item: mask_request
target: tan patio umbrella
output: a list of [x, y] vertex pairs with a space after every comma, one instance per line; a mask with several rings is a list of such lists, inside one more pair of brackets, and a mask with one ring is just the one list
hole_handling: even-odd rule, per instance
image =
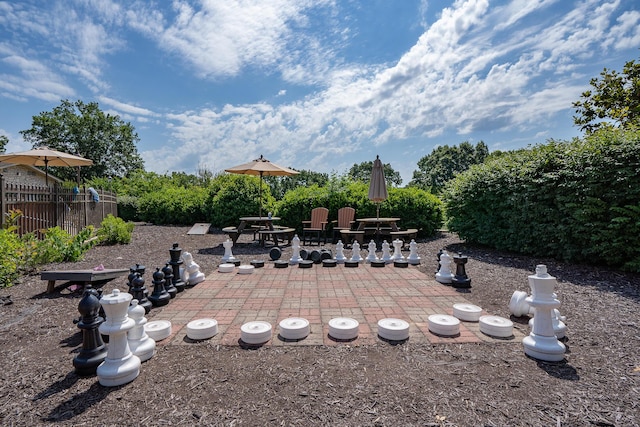
[[380, 203], [388, 198], [388, 194], [386, 186], [386, 182], [384, 174], [383, 165], [377, 154], [376, 159], [373, 163], [368, 195], [369, 200], [375, 202], [377, 206], [376, 218], [379, 218], [379, 211]]
[[259, 158], [247, 163], [232, 167], [224, 170], [227, 172], [239, 174], [260, 175], [260, 180], [259, 195], [260, 199], [259, 206], [259, 216], [261, 216], [262, 199], [261, 197], [263, 176], [288, 176], [298, 174], [299, 172], [273, 163], [266, 159], [261, 155]]
[[48, 166], [72, 167], [77, 166], [89, 166], [93, 164], [92, 160], [55, 150], [43, 146], [27, 151], [0, 155], [0, 161], [13, 164], [36, 166], [45, 166], [45, 173], [46, 185], [48, 185]]

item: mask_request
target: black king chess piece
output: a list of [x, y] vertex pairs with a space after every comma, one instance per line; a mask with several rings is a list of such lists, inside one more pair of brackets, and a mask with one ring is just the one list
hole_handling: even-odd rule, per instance
[[169, 263], [173, 269], [173, 276], [172, 283], [178, 292], [183, 292], [187, 284], [181, 279], [180, 267], [183, 263], [183, 260], [181, 258], [182, 249], [180, 248], [178, 243], [174, 243], [169, 251], [170, 253], [170, 259]]
[[153, 306], [157, 307], [167, 305], [171, 298], [170, 294], [166, 291], [165, 286], [165, 278], [164, 273], [159, 269], [161, 268], [156, 268], [156, 270], [153, 274], [154, 289], [152, 293], [148, 298], [151, 302]]
[[169, 263], [166, 263], [164, 268], [162, 268], [162, 273], [164, 274], [165, 284], [165, 289], [169, 294], [172, 299], [177, 295], [177, 289], [173, 283], [173, 270]]
[[149, 300], [147, 296], [148, 293], [145, 286], [145, 281], [143, 277], [137, 272], [134, 275], [130, 289], [130, 292], [134, 299], [138, 300], [138, 305], [145, 309], [145, 314], [149, 313], [152, 307], [152, 304]]
[[103, 341], [100, 333], [98, 327], [105, 319], [98, 315], [101, 307], [97, 293], [90, 284], [86, 284], [83, 296], [78, 305], [78, 310], [82, 316], [77, 324], [78, 328], [82, 330], [83, 340], [82, 347], [79, 353], [73, 360], [73, 365], [77, 374], [83, 376], [95, 374], [98, 366], [105, 360], [107, 353], [107, 347]]
[[460, 253], [453, 256], [453, 260], [456, 265], [456, 272], [453, 278], [451, 283], [454, 288], [471, 288], [471, 279], [469, 279], [466, 273], [465, 266], [468, 260], [468, 258]]

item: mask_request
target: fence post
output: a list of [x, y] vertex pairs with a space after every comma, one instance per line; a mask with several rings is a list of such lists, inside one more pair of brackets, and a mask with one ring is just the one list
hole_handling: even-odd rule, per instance
[[1, 214], [0, 221], [0, 225], [4, 223], [4, 219], [7, 207], [5, 193], [6, 193], [4, 176], [0, 173], [0, 216]]

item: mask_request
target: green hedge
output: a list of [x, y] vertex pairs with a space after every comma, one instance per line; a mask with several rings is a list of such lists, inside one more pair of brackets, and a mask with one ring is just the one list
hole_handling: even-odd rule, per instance
[[450, 181], [443, 195], [449, 229], [468, 241], [537, 256], [547, 256], [568, 261], [588, 261], [640, 271], [640, 247], [637, 243], [640, 225], [640, 131], [603, 130], [583, 138], [567, 142], [553, 141], [531, 148], [508, 153], [471, 168]]
[[[137, 202], [137, 211], [135, 219], [157, 224], [191, 225], [196, 222], [204, 222], [206, 218], [205, 211], [205, 201], [207, 197], [207, 189], [195, 186], [191, 188], [175, 187], [165, 187], [153, 192], [146, 193], [138, 197]], [[132, 218], [122, 216], [127, 220], [132, 220]]]
[[[301, 233], [302, 221], [310, 219], [312, 209], [316, 207], [327, 207], [329, 211], [329, 221], [336, 220], [338, 208], [349, 206], [355, 208], [357, 217], [376, 217], [376, 205], [368, 199], [368, 185], [360, 182], [343, 182], [331, 183], [323, 188], [316, 185], [301, 187], [288, 191], [276, 205], [276, 213], [281, 219], [281, 224], [297, 228]], [[389, 188], [389, 198], [380, 204], [380, 217], [401, 217], [401, 228], [418, 228], [421, 235], [433, 235], [443, 224], [443, 209], [441, 201], [433, 195], [423, 190], [415, 188]]]

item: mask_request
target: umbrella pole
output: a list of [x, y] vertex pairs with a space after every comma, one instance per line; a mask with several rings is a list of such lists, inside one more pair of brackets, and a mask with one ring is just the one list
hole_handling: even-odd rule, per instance
[[48, 160], [45, 156], [44, 163], [45, 161], [45, 184], [48, 188]]
[[259, 217], [261, 217], [262, 200], [261, 198], [263, 173], [264, 172], [260, 171], [260, 176], [259, 195]]

